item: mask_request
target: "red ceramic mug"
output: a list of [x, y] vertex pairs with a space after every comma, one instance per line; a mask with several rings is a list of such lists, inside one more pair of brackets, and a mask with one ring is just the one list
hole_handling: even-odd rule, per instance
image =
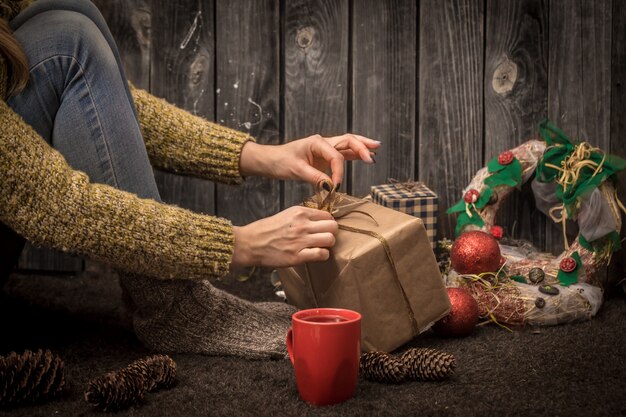
[[287, 349], [294, 368], [299, 393], [303, 400], [315, 405], [328, 405], [345, 401], [353, 396], [356, 388], [359, 368], [361, 331], [361, 315], [357, 312], [343, 309], [323, 308], [298, 311], [292, 315], [292, 326], [287, 333]]

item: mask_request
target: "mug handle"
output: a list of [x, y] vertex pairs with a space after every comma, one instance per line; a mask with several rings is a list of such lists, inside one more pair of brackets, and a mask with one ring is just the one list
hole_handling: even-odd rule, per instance
[[294, 360], [293, 341], [293, 329], [290, 327], [287, 333], [286, 339], [286, 343], [289, 356], [292, 363], [293, 364], [294, 364]]

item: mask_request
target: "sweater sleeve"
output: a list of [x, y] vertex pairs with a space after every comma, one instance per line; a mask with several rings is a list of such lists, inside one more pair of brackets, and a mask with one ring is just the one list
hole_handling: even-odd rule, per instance
[[225, 183], [236, 184], [243, 182], [239, 165], [241, 152], [244, 144], [253, 139], [250, 135], [208, 121], [179, 108], [142, 90], [131, 86], [131, 90], [138, 115], [139, 121], [149, 157], [153, 166], [168, 171], [195, 176]]
[[176, 278], [195, 279], [226, 275], [233, 252], [233, 231], [231, 223], [224, 219], [196, 214], [187, 210], [142, 198], [106, 185], [91, 183], [86, 174], [72, 169], [61, 154], [50, 146], [0, 99], [0, 220], [36, 245], [43, 245], [107, 262], [120, 269], [161, 278]]

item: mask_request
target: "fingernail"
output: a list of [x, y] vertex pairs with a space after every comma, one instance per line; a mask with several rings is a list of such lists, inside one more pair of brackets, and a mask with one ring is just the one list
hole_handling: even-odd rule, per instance
[[371, 160], [374, 162], [372, 163], [376, 163], [376, 160], [372, 155]]
[[326, 191], [331, 192], [331, 188], [330, 184], [326, 181], [323, 181], [322, 187], [326, 190]]
[[338, 190], [340, 188], [341, 184], [340, 182], [335, 185], [335, 190]]

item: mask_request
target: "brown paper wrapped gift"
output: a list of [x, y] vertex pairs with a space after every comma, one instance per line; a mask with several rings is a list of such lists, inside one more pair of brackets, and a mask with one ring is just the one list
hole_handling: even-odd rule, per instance
[[380, 350], [390, 352], [409, 341], [448, 313], [450, 308], [449, 300], [426, 231], [420, 219], [364, 200], [344, 196], [332, 211], [340, 227], [329, 260], [279, 270], [279, 276], [289, 302], [302, 309], [321, 307], [346, 308], [362, 313], [362, 351]]

